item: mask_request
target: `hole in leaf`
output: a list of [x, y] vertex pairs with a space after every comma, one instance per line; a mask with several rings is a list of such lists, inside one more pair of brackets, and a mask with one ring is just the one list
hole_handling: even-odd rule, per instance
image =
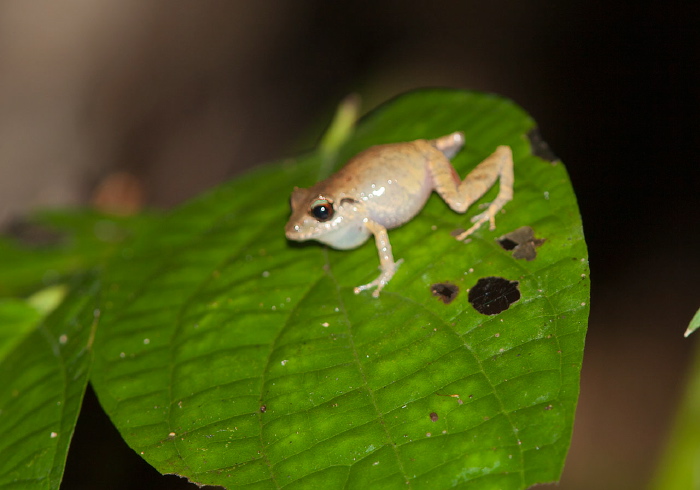
[[538, 128], [535, 127], [528, 132], [527, 135], [531, 145], [531, 153], [535, 156], [548, 161], [555, 164], [559, 159], [553, 152], [547, 143], [543, 140]]
[[519, 259], [524, 259], [530, 261], [536, 258], [537, 255], [536, 248], [542, 245], [547, 239], [535, 238], [534, 232], [532, 228], [528, 226], [523, 226], [497, 239], [497, 242], [506, 250], [513, 250], [512, 258]]
[[510, 281], [504, 278], [498, 277], [487, 277], [479, 279], [474, 287], [470, 289], [468, 296], [468, 301], [479, 313], [487, 315], [495, 315], [509, 308], [511, 304], [519, 300], [521, 296], [518, 286], [518, 281]]

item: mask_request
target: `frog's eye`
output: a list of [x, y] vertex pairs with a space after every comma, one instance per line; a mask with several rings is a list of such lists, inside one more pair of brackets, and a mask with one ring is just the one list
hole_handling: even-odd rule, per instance
[[314, 201], [311, 207], [311, 215], [317, 219], [322, 222], [326, 221], [332, 218], [334, 212], [332, 203], [326, 199], [319, 199]]

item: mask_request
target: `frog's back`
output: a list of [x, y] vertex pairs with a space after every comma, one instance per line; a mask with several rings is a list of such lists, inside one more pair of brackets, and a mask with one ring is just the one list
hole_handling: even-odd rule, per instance
[[333, 181], [331, 185], [347, 196], [362, 202], [367, 210], [370, 218], [388, 228], [394, 228], [404, 223], [417, 214], [424, 205], [432, 190], [433, 184], [428, 168], [428, 151], [436, 151], [425, 139], [412, 142], [382, 145], [369, 148], [351, 159], [338, 173], [331, 177]]

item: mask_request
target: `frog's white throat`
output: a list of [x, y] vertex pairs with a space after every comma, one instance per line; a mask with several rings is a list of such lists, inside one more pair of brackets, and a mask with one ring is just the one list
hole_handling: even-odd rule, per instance
[[365, 242], [371, 234], [363, 222], [358, 220], [357, 222], [346, 223], [342, 226], [336, 226], [317, 236], [309, 237], [312, 239], [333, 247], [333, 248], [343, 250], [356, 248]]

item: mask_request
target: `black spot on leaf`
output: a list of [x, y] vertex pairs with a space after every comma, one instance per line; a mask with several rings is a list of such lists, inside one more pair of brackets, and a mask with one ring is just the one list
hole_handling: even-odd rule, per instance
[[548, 145], [542, 138], [538, 128], [535, 127], [528, 132], [527, 135], [531, 145], [531, 153], [535, 156], [548, 161], [555, 164], [559, 159], [553, 152]]
[[506, 250], [513, 250], [518, 244], [517, 242], [513, 241], [505, 236], [504, 236], [496, 240], [502, 245], [500, 246]]
[[478, 280], [476, 285], [470, 289], [468, 296], [468, 301], [479, 313], [487, 315], [495, 315], [509, 308], [511, 304], [519, 300], [521, 296], [518, 286], [518, 281], [510, 281], [504, 278], [498, 277], [486, 277]]
[[429, 415], [432, 422], [436, 422], [438, 419], [439, 418], [437, 413], [435, 412], [431, 412], [430, 415]]
[[448, 282], [443, 283], [436, 283], [431, 285], [431, 293], [443, 302], [443, 303], [448, 304], [452, 302], [457, 296], [459, 292], [459, 287], [455, 285]]

